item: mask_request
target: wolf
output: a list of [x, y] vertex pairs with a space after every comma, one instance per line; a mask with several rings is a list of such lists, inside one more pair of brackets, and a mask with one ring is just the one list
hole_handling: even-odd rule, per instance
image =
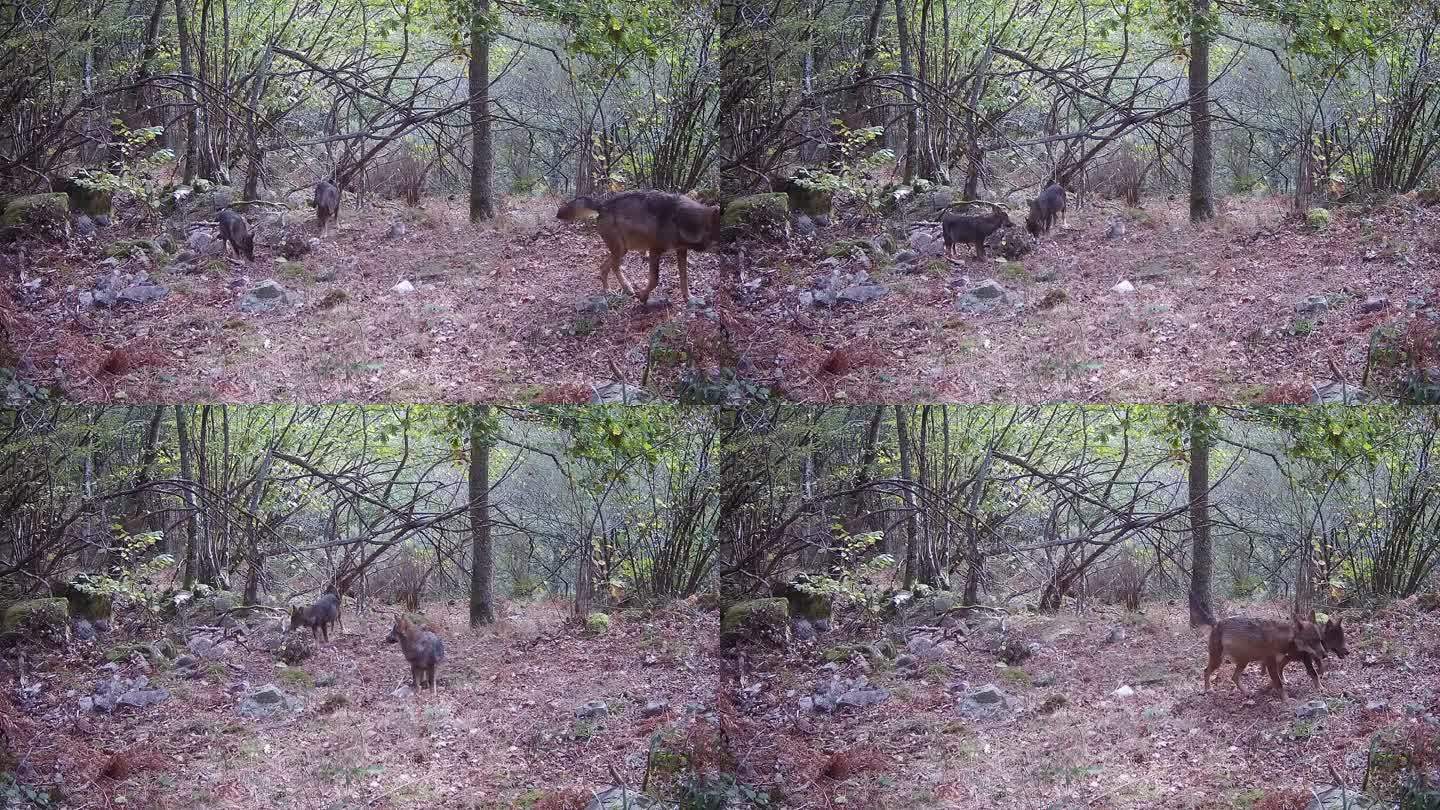
[[1048, 233], [1058, 215], [1061, 220], [1061, 228], [1069, 227], [1065, 220], [1067, 202], [1066, 189], [1058, 183], [1052, 183], [1036, 198], [1030, 202], [1026, 225], [1027, 231], [1034, 237], [1038, 237], [1043, 233]]
[[[1327, 618], [1323, 624], [1318, 625], [1322, 640], [1323, 652], [1334, 653], [1337, 657], [1344, 658], [1349, 654], [1341, 618]], [[1303, 662], [1316, 690], [1322, 691], [1321, 677], [1323, 673], [1322, 661], [1303, 650], [1295, 649], [1288, 652], [1279, 663], [1281, 679], [1283, 683], [1283, 668], [1294, 660]], [[1314, 621], [1314, 615], [1312, 611], [1310, 621]]]
[[1318, 660], [1324, 657], [1324, 648], [1320, 630], [1315, 624], [1295, 614], [1289, 622], [1276, 620], [1233, 617], [1221, 620], [1211, 627], [1208, 643], [1209, 660], [1204, 675], [1204, 691], [1209, 691], [1212, 677], [1227, 656], [1235, 662], [1235, 669], [1232, 679], [1236, 689], [1240, 689], [1240, 676], [1251, 661], [1260, 661], [1265, 672], [1270, 675], [1273, 686], [1284, 700], [1285, 694], [1281, 673], [1284, 657], [1289, 654], [1308, 654]]
[[219, 212], [217, 219], [219, 226], [219, 235], [221, 239], [232, 247], [238, 257], [242, 256], [249, 262], [254, 262], [254, 234], [249, 231], [248, 224], [242, 215], [228, 209]]
[[975, 245], [978, 259], [985, 259], [985, 242], [989, 235], [999, 229], [1014, 227], [1007, 210], [1003, 206], [992, 203], [982, 203], [991, 207], [991, 211], [986, 214], [960, 213], [946, 212], [941, 219], [942, 233], [947, 257], [955, 257], [959, 245], [967, 243]]
[[317, 635], [324, 641], [328, 641], [328, 630], [330, 625], [338, 621], [340, 613], [339, 597], [334, 593], [326, 593], [313, 605], [304, 608], [292, 607], [289, 630], [293, 631], [298, 627], [304, 626], [310, 629], [313, 635]]
[[436, 633], [419, 627], [403, 615], [397, 615], [391, 631], [385, 639], [387, 643], [399, 642], [403, 655], [410, 664], [412, 677], [412, 688], [417, 690], [426, 683], [435, 692], [435, 669], [444, 657], [443, 643]]
[[[557, 218], [564, 221], [595, 218], [597, 229], [610, 252], [609, 258], [600, 264], [599, 271], [603, 291], [608, 293], [608, 276], [613, 273], [625, 291], [635, 295], [643, 305], [658, 284], [661, 259], [665, 253], [672, 250], [676, 253], [681, 291], [687, 301], [692, 294], [688, 278], [687, 255], [688, 250], [708, 250], [719, 237], [722, 209], [718, 206], [707, 206], [686, 196], [650, 190], [619, 193], [601, 198], [580, 196], [564, 204], [557, 212]], [[621, 271], [621, 259], [631, 250], [648, 250], [650, 262], [649, 284], [638, 293]]]
[[327, 223], [338, 222], [338, 215], [340, 204], [340, 192], [336, 185], [328, 181], [321, 181], [315, 186], [314, 200], [317, 216], [319, 233], [323, 236], [326, 229]]

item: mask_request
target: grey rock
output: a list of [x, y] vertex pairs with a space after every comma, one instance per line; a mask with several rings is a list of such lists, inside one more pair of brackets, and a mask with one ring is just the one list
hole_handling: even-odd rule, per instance
[[1329, 715], [1329, 709], [1326, 703], [1322, 700], [1317, 699], [1309, 701], [1297, 707], [1295, 711], [1297, 718], [1302, 718], [1323, 717]]
[[911, 263], [917, 260], [919, 254], [915, 251], [910, 249], [906, 249], [899, 251], [895, 256], [893, 261], [897, 264], [906, 264]]
[[193, 654], [202, 656], [210, 649], [215, 646], [214, 640], [207, 636], [199, 635], [191, 637], [186, 643], [186, 648]]
[[829, 632], [832, 628], [832, 620], [824, 617], [819, 619], [814, 619], [812, 623], [817, 633], [824, 633]]
[[817, 636], [812, 622], [804, 617], [794, 619], [792, 626], [792, 637], [798, 641], [808, 641], [812, 640]]
[[273, 684], [267, 684], [245, 696], [239, 706], [239, 713], [243, 716], [255, 718], [270, 717], [298, 710], [298, 701], [287, 695]]
[[836, 702], [838, 706], [847, 706], [855, 708], [863, 708], [887, 701], [891, 694], [883, 688], [868, 688], [848, 691], [839, 696]]
[[880, 284], [864, 284], [862, 285], [853, 285], [840, 291], [836, 297], [840, 300], [855, 303], [865, 303], [884, 296], [889, 292], [888, 287]]
[[993, 279], [985, 279], [969, 291], [970, 294], [981, 300], [997, 300], [1001, 302], [1006, 301], [1008, 297], [1005, 289], [1000, 283]]
[[576, 311], [581, 313], [596, 314], [607, 312], [610, 308], [610, 298], [605, 295], [594, 295], [583, 299], [575, 304]]
[[161, 687], [156, 689], [143, 689], [126, 692], [118, 698], [117, 705], [129, 706], [135, 708], [142, 708], [162, 702], [169, 698], [169, 692]]
[[139, 284], [126, 287], [119, 292], [116, 297], [118, 301], [138, 304], [160, 299], [168, 295], [169, 289], [163, 285], [153, 284]]
[[1312, 295], [1296, 302], [1294, 308], [1297, 313], [1302, 314], [1318, 314], [1328, 311], [1329, 307], [1328, 299], [1322, 295]]
[[817, 227], [813, 219], [805, 213], [801, 212], [796, 215], [794, 220], [793, 227], [794, 233], [800, 236], [807, 236], [812, 235], [816, 232]]
[[1122, 627], [1111, 627], [1106, 637], [1105, 643], [1110, 644], [1117, 643], [1126, 640], [1127, 636], [1126, 630]]
[[98, 214], [93, 217], [93, 221], [96, 226], [100, 228], [109, 228], [112, 224], [112, 216], [108, 214]]
[[829, 214], [818, 214], [813, 216], [813, 221], [817, 228], [828, 228], [832, 223], [832, 216]]
[[609, 713], [608, 707], [603, 700], [593, 700], [579, 706], [575, 710], [575, 717], [582, 719], [590, 719], [607, 717]]
[[240, 310], [247, 312], [266, 312], [289, 303], [291, 298], [284, 287], [273, 279], [266, 279], [255, 286], [243, 297], [240, 303]]
[[338, 675], [328, 672], [320, 674], [315, 678], [315, 687], [328, 687], [333, 686], [338, 683]]
[[597, 792], [585, 807], [585, 810], [677, 810], [677, 806], [624, 787], [612, 787], [603, 791]]
[[987, 684], [968, 691], [962, 696], [958, 707], [961, 713], [971, 718], [983, 718], [995, 716], [1009, 709], [1009, 701], [1007, 696], [997, 687], [992, 684]]
[[72, 233], [77, 236], [84, 237], [88, 237], [94, 235], [97, 230], [97, 226], [94, 220], [88, 214], [80, 213], [75, 216], [72, 228]]
[[72, 637], [78, 641], [90, 641], [96, 639], [96, 632], [93, 624], [89, 620], [82, 618], [78, 618], [74, 620], [72, 627]]
[[407, 226], [403, 222], [395, 221], [390, 224], [386, 234], [386, 239], [397, 239], [406, 236], [408, 232]]
[[647, 718], [651, 718], [659, 716], [665, 713], [669, 708], [668, 703], [661, 701], [649, 701], [642, 710], [642, 717]]
[[1312, 789], [1312, 798], [1306, 806], [1307, 810], [1395, 810], [1398, 806], [1358, 792], [1352, 788], [1329, 786], [1317, 786]]
[[1371, 313], [1380, 311], [1386, 309], [1389, 305], [1389, 301], [1387, 297], [1383, 296], [1369, 296], [1361, 305], [1359, 310], [1363, 313]]

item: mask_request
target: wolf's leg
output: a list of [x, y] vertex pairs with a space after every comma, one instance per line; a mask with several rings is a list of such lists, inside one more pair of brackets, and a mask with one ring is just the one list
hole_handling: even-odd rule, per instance
[[692, 294], [688, 279], [687, 252], [686, 248], [677, 248], [676, 252], [681, 292], [684, 301], [688, 302]]
[[1232, 678], [1232, 682], [1236, 690], [1242, 690], [1240, 682], [1240, 678], [1245, 669], [1248, 667], [1249, 659], [1236, 657], [1235, 662], [1235, 669]]
[[642, 304], [648, 302], [648, 298], [653, 291], [658, 286], [660, 265], [663, 254], [663, 252], [657, 249], [652, 249], [649, 254], [650, 266], [648, 284], [641, 292], [637, 293], [637, 297]]

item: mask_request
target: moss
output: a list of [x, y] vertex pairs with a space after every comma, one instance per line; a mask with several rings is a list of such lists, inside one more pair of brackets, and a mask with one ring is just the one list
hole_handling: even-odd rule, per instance
[[314, 677], [308, 672], [301, 668], [295, 667], [284, 667], [279, 672], [276, 678], [293, 688], [313, 688], [315, 684]]
[[68, 220], [69, 198], [64, 192], [22, 196], [15, 198], [6, 206], [0, 218], [0, 225], [18, 225], [41, 222], [62, 222]]
[[602, 612], [589, 613], [585, 620], [586, 631], [590, 634], [596, 636], [605, 634], [609, 630], [611, 621], [609, 616]]
[[3, 631], [8, 632], [19, 630], [64, 630], [68, 623], [68, 602], [62, 596], [21, 601], [13, 604], [6, 609], [3, 620]]
[[788, 601], [782, 597], [741, 601], [727, 609], [722, 616], [721, 627], [722, 636], [732, 642], [744, 639], [760, 639], [782, 644], [789, 639]]
[[1305, 218], [1307, 226], [1316, 231], [1322, 231], [1327, 229], [1331, 222], [1331, 213], [1327, 209], [1321, 208], [1311, 208], [1306, 214]]

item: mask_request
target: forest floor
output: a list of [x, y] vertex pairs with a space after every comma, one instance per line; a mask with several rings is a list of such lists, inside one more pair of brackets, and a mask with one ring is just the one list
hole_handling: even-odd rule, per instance
[[[254, 265], [228, 258], [191, 274], [154, 266], [144, 257], [124, 257], [115, 270], [143, 271], [170, 291], [160, 300], [108, 309], [85, 306], [78, 297], [111, 272], [105, 253], [119, 239], [154, 237], [156, 229], [118, 227], [63, 245], [35, 248], [26, 258], [25, 281], [11, 289], [10, 334], [24, 380], [59, 387], [68, 399], [79, 401], [508, 401], [587, 402], [595, 387], [621, 381], [636, 385], [647, 375], [650, 387], [669, 392], [687, 367], [713, 365], [719, 328], [712, 302], [718, 283], [718, 258], [697, 253], [690, 261], [691, 283], [700, 305], [678, 301], [674, 257], [666, 257], [660, 284], [647, 307], [612, 287], [609, 298], [601, 297], [597, 269], [605, 249], [591, 227], [556, 222], [557, 198], [512, 199], [494, 226], [472, 227], [461, 203], [428, 199], [420, 209], [381, 203], [356, 212], [346, 200], [337, 230], [322, 239], [319, 249], [292, 264], [257, 239]], [[240, 301], [258, 282], [272, 278], [286, 288], [292, 303], [267, 312], [243, 312]], [[643, 254], [631, 253], [624, 266], [632, 283], [649, 275]], [[313, 233], [313, 214], [292, 211], [290, 227]], [[392, 236], [391, 225], [404, 222], [405, 234]], [[407, 280], [412, 292], [392, 289]]]
[[[896, 265], [876, 261], [868, 275], [890, 292], [869, 302], [826, 309], [799, 304], [799, 294], [829, 276], [835, 264], [823, 265], [837, 240], [875, 237], [885, 225], [861, 219], [749, 255], [730, 333], [747, 377], [801, 401], [1245, 401], [1306, 402], [1314, 388], [1333, 379], [1332, 361], [1352, 386], [1363, 378], [1371, 335], [1384, 326], [1404, 331], [1417, 321], [1433, 332], [1440, 321], [1440, 208], [1399, 205], [1369, 210], [1338, 208], [1328, 229], [1317, 233], [1289, 214], [1287, 199], [1227, 197], [1214, 224], [1191, 226], [1184, 201], [1151, 200], [1138, 210], [1103, 201], [1070, 211], [1068, 231], [1056, 227], [1020, 262], [975, 258], [973, 248], [962, 248], [962, 260]], [[1003, 284], [1013, 301], [988, 312], [961, 311], [956, 299], [987, 278]], [[1325, 312], [1298, 314], [1298, 301], [1324, 295]], [[1112, 219], [1126, 220], [1124, 236], [1106, 238]], [[1382, 309], [1363, 311], [1371, 296], [1388, 299]], [[1111, 289], [1124, 279], [1136, 289], [1125, 294]], [[1377, 367], [1369, 382], [1382, 381], [1388, 370]]]
[[[1206, 636], [1189, 629], [1184, 606], [1153, 606], [1136, 615], [1117, 610], [1080, 616], [1014, 616], [1002, 637], [1039, 645], [1038, 652], [1015, 667], [997, 661], [1000, 632], [971, 636], [963, 646], [943, 645], [944, 656], [918, 670], [869, 665], [860, 654], [826, 665], [823, 652], [837, 644], [874, 641], [877, 634], [838, 631], [780, 652], [746, 649], [742, 680], [721, 697], [722, 712], [739, 730], [730, 733], [743, 780], [785, 795], [777, 806], [789, 809], [1016, 808], [1302, 810], [1315, 788], [1332, 782], [1331, 766], [1353, 787], [1363, 782], [1371, 740], [1378, 740], [1369, 788], [1393, 798], [1398, 770], [1426, 739], [1433, 770], [1440, 750], [1440, 613], [1424, 613], [1402, 603], [1368, 616], [1344, 614], [1349, 656], [1327, 659], [1323, 693], [1318, 696], [1300, 664], [1287, 668], [1288, 701], [1264, 690], [1255, 664], [1242, 682], [1248, 691], [1233, 691], [1228, 662], [1211, 694], [1200, 690], [1206, 658]], [[862, 678], [890, 694], [881, 703], [824, 715], [798, 704], [831, 676]], [[966, 690], [993, 683], [1009, 696], [1009, 709], [990, 716], [968, 714], [959, 707]], [[1301, 719], [1297, 708], [1314, 699], [1324, 700], [1329, 716]], [[1244, 615], [1283, 615], [1285, 606], [1246, 606]], [[1114, 694], [1122, 685], [1134, 690], [1128, 698]]]
[[[236, 647], [192, 680], [164, 667], [149, 672], [150, 685], [168, 690], [169, 700], [143, 709], [118, 708], [113, 715], [77, 710], [77, 697], [108, 676], [103, 655], [115, 640], [73, 646], [69, 655], [34, 658], [18, 699], [0, 714], [11, 751], [22, 757], [18, 772], [44, 784], [58, 777], [66, 789], [65, 808], [225, 808], [428, 808], [581, 810], [596, 791], [612, 783], [611, 766], [635, 789], [644, 775], [652, 736], [659, 735], [649, 789], [655, 794], [673, 790], [677, 770], [714, 736], [716, 619], [687, 602], [648, 615], [615, 614], [608, 633], [592, 638], [564, 621], [563, 605], [533, 605], [489, 631], [469, 632], [464, 606], [427, 605], [426, 615], [445, 641], [446, 659], [438, 671], [438, 693], [409, 694], [409, 670], [396, 644], [384, 644], [391, 617], [345, 611], [345, 633], [333, 629], [331, 639], [299, 667], [286, 668], [269, 652]], [[236, 708], [246, 692], [273, 683], [302, 703], [299, 711], [259, 720], [241, 715]], [[582, 720], [576, 708], [597, 699], [608, 706], [608, 716]], [[102, 774], [122, 751], [130, 772], [118, 780]], [[139, 675], [145, 667], [122, 660], [119, 676]]]

